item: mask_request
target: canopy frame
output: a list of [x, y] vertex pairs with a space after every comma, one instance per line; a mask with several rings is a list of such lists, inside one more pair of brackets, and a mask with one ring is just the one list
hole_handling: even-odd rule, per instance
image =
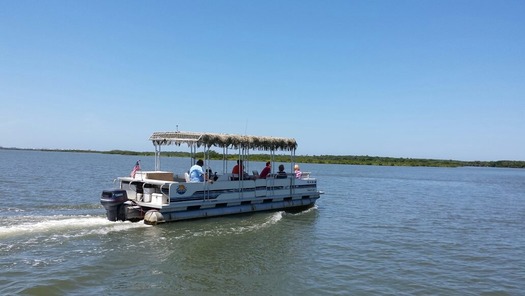
[[171, 145], [181, 146], [183, 144], [187, 144], [193, 155], [199, 147], [204, 146], [205, 151], [212, 147], [216, 147], [223, 148], [223, 153], [229, 149], [238, 149], [241, 155], [241, 151], [256, 150], [270, 151], [270, 153], [273, 157], [275, 151], [289, 151], [293, 160], [298, 144], [294, 138], [287, 138], [264, 136], [257, 136], [200, 132], [191, 132], [177, 131], [175, 132], [154, 132], [149, 138], [155, 147], [155, 169], [160, 171], [160, 155], [161, 147]]

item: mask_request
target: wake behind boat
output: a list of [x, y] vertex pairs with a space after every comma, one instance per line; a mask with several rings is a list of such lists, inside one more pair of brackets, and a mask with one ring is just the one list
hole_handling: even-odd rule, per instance
[[[317, 190], [317, 180], [306, 173], [300, 174], [277, 172], [272, 164], [270, 173], [266, 176], [259, 175], [259, 171], [253, 170], [251, 174], [246, 173], [241, 167], [249, 167], [249, 151], [270, 151], [270, 157], [274, 163], [275, 152], [290, 151], [289, 172], [293, 171], [295, 153], [297, 146], [296, 139], [210, 133], [178, 132], [155, 132], [150, 138], [155, 148], [155, 171], [142, 171], [138, 161], [130, 176], [117, 178], [118, 188], [102, 191], [101, 204], [106, 208], [108, 221], [137, 221], [143, 220], [147, 224], [156, 224], [165, 222], [270, 210], [302, 210], [313, 206], [323, 192]], [[210, 148], [223, 148], [223, 167], [221, 172], [213, 172], [207, 168], [203, 180], [190, 179], [190, 171], [179, 174], [169, 171], [161, 170], [161, 147], [171, 145], [179, 146], [186, 143], [191, 152], [192, 164], [209, 163]], [[229, 172], [227, 154], [230, 149], [237, 150], [241, 169], [238, 174]], [[196, 150], [202, 146], [205, 160], [195, 161]]]

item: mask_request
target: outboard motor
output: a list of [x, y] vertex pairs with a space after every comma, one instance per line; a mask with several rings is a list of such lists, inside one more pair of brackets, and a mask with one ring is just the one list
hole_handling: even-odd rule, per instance
[[102, 205], [103, 205], [107, 212], [107, 218], [111, 221], [115, 221], [119, 220], [123, 221], [126, 219], [125, 214], [125, 209], [124, 202], [128, 201], [126, 190], [116, 189], [111, 190], [103, 190], [100, 201]]

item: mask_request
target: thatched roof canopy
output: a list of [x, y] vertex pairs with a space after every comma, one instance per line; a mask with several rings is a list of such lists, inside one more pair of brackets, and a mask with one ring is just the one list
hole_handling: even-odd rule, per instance
[[154, 132], [150, 138], [154, 145], [158, 146], [165, 145], [177, 145], [186, 144], [189, 146], [195, 146], [199, 147], [203, 145], [207, 147], [212, 147], [233, 148], [237, 149], [239, 148], [259, 150], [274, 151], [278, 150], [285, 151], [294, 151], [297, 147], [297, 142], [292, 138], [267, 137], [229, 134], [207, 133], [185, 132], [180, 131], [178, 132]]

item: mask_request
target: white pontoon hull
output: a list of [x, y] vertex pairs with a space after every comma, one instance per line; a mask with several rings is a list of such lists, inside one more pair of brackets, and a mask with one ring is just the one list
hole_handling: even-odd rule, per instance
[[[143, 179], [142, 176], [158, 176], [168, 172], [144, 172], [134, 178], [127, 177], [119, 178], [120, 190], [126, 193], [128, 200], [122, 204], [121, 212], [118, 218], [111, 219], [108, 211], [108, 219], [113, 220], [128, 220], [133, 221], [144, 220], [148, 224], [210, 217], [244, 213], [275, 210], [301, 210], [313, 206], [322, 193], [316, 190], [316, 180], [311, 178], [295, 179], [292, 175], [285, 179], [276, 179], [272, 178], [251, 180], [232, 181], [230, 175], [220, 176], [216, 182], [195, 183], [149, 179]], [[155, 213], [147, 215], [148, 211]]]

